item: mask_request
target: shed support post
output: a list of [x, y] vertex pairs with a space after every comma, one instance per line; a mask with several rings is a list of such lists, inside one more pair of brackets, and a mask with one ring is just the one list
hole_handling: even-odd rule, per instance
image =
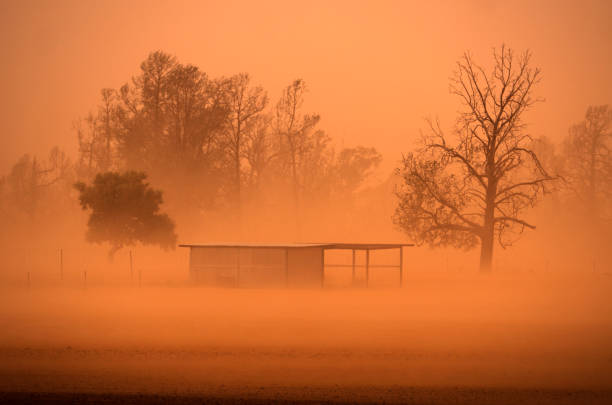
[[[198, 282], [199, 280], [196, 273], [194, 272], [193, 257], [193, 253], [194, 247], [190, 247], [189, 250], [189, 269], [190, 277], [192, 282]], [[133, 287], [133, 270], [131, 265], [130, 267], [130, 281]]]
[[63, 281], [63, 249], [60, 249], [60, 281]]
[[368, 249], [366, 249], [366, 289], [369, 285], [369, 262], [370, 250]]
[[239, 287], [240, 283], [240, 248], [237, 248], [236, 259], [236, 282], [235, 286], [238, 287]]
[[403, 248], [401, 245], [399, 248], [399, 283], [400, 289], [403, 285]]
[[285, 285], [287, 289], [289, 285], [289, 268], [288, 264], [289, 260], [288, 261], [289, 255], [289, 249], [287, 248], [284, 249], [285, 257], [284, 261], [285, 271]]
[[355, 270], [356, 272], [355, 263], [355, 249], [351, 249], [352, 251], [352, 286], [355, 286]]
[[323, 248], [321, 248], [321, 288], [325, 287], [324, 286], [324, 278], [325, 260], [325, 249]]

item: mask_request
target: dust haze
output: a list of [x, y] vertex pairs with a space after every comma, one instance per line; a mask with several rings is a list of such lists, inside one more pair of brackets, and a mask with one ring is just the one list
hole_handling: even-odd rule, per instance
[[[413, 2], [313, 3], [299, 7], [281, 2], [105, 3], [10, 1], [0, 5], [0, 43], [5, 56], [0, 75], [5, 94], [0, 109], [4, 130], [0, 145], [0, 397], [14, 402], [86, 400], [137, 403], [206, 400], [252, 403], [280, 402], [401, 403], [607, 403], [612, 399], [612, 250], [612, 90], [610, 45], [612, 8], [608, 2]], [[273, 285], [214, 285], [198, 282], [189, 249], [178, 244], [283, 245], [320, 243], [403, 244], [401, 273], [396, 250], [326, 250], [320, 287], [286, 288]]]

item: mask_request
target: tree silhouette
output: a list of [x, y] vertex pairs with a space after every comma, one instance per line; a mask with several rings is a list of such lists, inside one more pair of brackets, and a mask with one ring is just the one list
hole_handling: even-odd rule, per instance
[[[266, 90], [254, 84], [247, 72], [225, 77], [211, 78], [197, 66], [181, 63], [173, 55], [157, 50], [146, 57], [136, 75], [118, 89], [102, 89], [99, 104], [86, 119], [77, 122], [75, 127], [78, 138], [79, 156], [75, 169], [79, 180], [91, 181], [96, 174], [116, 170], [132, 170], [145, 172], [164, 192], [168, 202], [167, 210], [178, 220], [200, 218], [216, 211], [241, 223], [251, 221], [254, 215], [243, 218], [242, 211], [287, 215], [285, 222], [300, 234], [302, 216], [315, 209], [311, 202], [331, 201], [332, 194], [344, 198], [352, 193], [369, 171], [372, 149], [359, 148], [336, 155], [332, 138], [317, 126], [321, 117], [303, 112], [303, 103], [307, 89], [304, 80], [297, 79], [284, 88], [277, 103], [270, 105]], [[241, 226], [230, 228], [241, 231]]]
[[601, 106], [592, 106], [588, 108], [584, 120], [570, 128], [569, 134], [564, 143], [565, 171], [564, 176], [567, 180], [570, 190], [593, 222], [597, 222], [603, 219], [612, 220], [612, 110], [606, 105]]
[[144, 182], [146, 175], [141, 172], [129, 171], [124, 173], [110, 172], [97, 174], [91, 186], [79, 181], [74, 187], [79, 191], [79, 199], [81, 206], [84, 210], [91, 209], [86, 237], [88, 241], [98, 243], [108, 242], [112, 245], [109, 255], [112, 259], [115, 252], [125, 246], [132, 245], [138, 242], [145, 244], [154, 244], [166, 249], [174, 249], [177, 237], [174, 231], [174, 224], [168, 215], [159, 213], [159, 207], [162, 202], [162, 192], [154, 189], [148, 184]]
[[242, 193], [242, 167], [241, 163], [248, 153], [246, 149], [250, 133], [257, 130], [256, 124], [268, 101], [267, 95], [261, 86], [250, 86], [250, 75], [242, 73], [228, 79], [225, 94], [228, 114], [226, 118], [226, 128], [224, 140], [230, 155], [234, 177], [234, 199], [240, 223], [241, 217]]
[[[224, 130], [228, 111], [226, 101], [227, 79], [212, 80], [196, 66], [179, 63], [175, 57], [161, 51], [151, 52], [141, 65], [139, 74], [115, 92], [113, 97], [112, 132], [115, 139], [112, 169], [120, 168], [145, 172], [173, 196], [172, 200], [184, 211], [192, 210], [197, 211], [210, 207], [217, 199], [217, 195], [224, 184], [229, 183], [223, 162], [226, 152], [220, 138]], [[91, 160], [89, 150], [104, 150], [101, 144], [86, 141], [101, 138], [103, 126], [83, 126], [79, 133], [81, 157], [84, 167]], [[97, 122], [105, 122], [105, 98], [93, 119]], [[93, 173], [85, 178], [92, 178], [93, 174], [105, 171], [95, 160], [97, 153], [94, 157]]]
[[345, 148], [339, 152], [335, 165], [335, 169], [337, 173], [337, 184], [339, 191], [344, 192], [354, 192], [369, 176], [372, 170], [378, 167], [382, 161], [382, 157], [378, 151], [372, 147], [357, 146], [353, 148]]
[[494, 68], [489, 75], [475, 62], [469, 53], [464, 54], [451, 81], [451, 92], [461, 100], [463, 109], [457, 120], [454, 143], [441, 129], [439, 122], [428, 120], [429, 130], [423, 137], [421, 149], [404, 157], [402, 166], [397, 170], [404, 180], [396, 192], [400, 202], [394, 216], [394, 222], [418, 243], [426, 243], [432, 246], [451, 246], [470, 249], [480, 243], [480, 271], [490, 271], [495, 237], [502, 247], [509, 246], [526, 228], [535, 229], [534, 225], [520, 215], [525, 209], [534, 205], [553, 177], [546, 171], [532, 148], [532, 139], [525, 131], [523, 114], [539, 100], [533, 97], [533, 89], [540, 79], [540, 70], [530, 67], [531, 53], [527, 51], [518, 56], [503, 45], [500, 51], [493, 50]]
[[34, 156], [27, 155], [22, 156], [12, 168], [5, 181], [6, 181], [14, 204], [21, 210], [31, 215], [35, 215], [39, 209], [39, 206], [48, 204], [45, 191], [51, 186], [60, 181], [68, 178], [71, 165], [64, 152], [55, 146], [50, 152], [47, 160], [40, 161]]
[[270, 114], [263, 113], [257, 115], [250, 129], [246, 134], [245, 144], [243, 148], [243, 154], [246, 161], [248, 170], [247, 179], [247, 184], [252, 192], [258, 193], [268, 169], [274, 160], [279, 157], [277, 148], [278, 144], [270, 131], [272, 118]]
[[105, 88], [101, 90], [101, 101], [96, 114], [91, 113], [83, 120], [77, 120], [74, 125], [78, 137], [79, 155], [77, 170], [82, 177], [91, 177], [96, 173], [111, 170], [116, 164], [117, 121], [119, 110], [117, 93], [114, 89]]
[[275, 129], [279, 137], [279, 154], [282, 170], [290, 174], [292, 192], [293, 196], [294, 215], [296, 222], [297, 233], [299, 236], [301, 227], [300, 220], [300, 192], [303, 184], [300, 180], [300, 167], [309, 163], [305, 161], [311, 153], [312, 146], [321, 142], [316, 142], [316, 138], [321, 138], [321, 134], [314, 131], [321, 117], [317, 114], [303, 114], [301, 111], [304, 100], [304, 95], [307, 91], [306, 83], [301, 79], [297, 79], [285, 88], [276, 106], [275, 113]]

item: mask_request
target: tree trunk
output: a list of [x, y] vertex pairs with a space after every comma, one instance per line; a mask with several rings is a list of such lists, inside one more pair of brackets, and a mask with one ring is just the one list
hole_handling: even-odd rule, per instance
[[293, 182], [293, 201], [294, 209], [293, 213], [295, 222], [295, 227], [296, 237], [295, 235], [297, 241], [301, 240], [301, 225], [299, 189], [296, 155], [297, 153], [296, 149], [293, 143], [290, 143], [291, 161], [291, 166]]
[[237, 227], [238, 234], [242, 237], [243, 228], [242, 223], [242, 214], [241, 177], [241, 173], [240, 154], [239, 147], [240, 145], [238, 140], [236, 147], [234, 159], [235, 181], [235, 203]]
[[494, 241], [494, 229], [495, 207], [497, 192], [497, 181], [492, 174], [488, 176], [488, 186], [486, 192], [486, 203], [483, 228], [482, 227], [481, 244], [480, 267], [480, 272], [485, 273], [489, 273], [492, 269], [492, 265]]
[[589, 176], [587, 194], [587, 203], [590, 225], [595, 225], [598, 221], [599, 217], [597, 197], [597, 153], [598, 155], [596, 141], [591, 138], [589, 166]]
[[481, 238], [480, 270], [481, 273], [487, 273], [491, 272], [492, 268], [493, 248], [494, 243], [494, 239], [493, 228], [489, 231], [485, 229], [483, 236]]
[[235, 185], [234, 183], [235, 189], [235, 203], [237, 208], [241, 208], [241, 168], [239, 151], [237, 145], [234, 157], [234, 169]]

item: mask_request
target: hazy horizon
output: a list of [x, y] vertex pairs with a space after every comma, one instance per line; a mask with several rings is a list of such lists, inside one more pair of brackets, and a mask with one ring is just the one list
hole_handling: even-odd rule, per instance
[[0, 172], [6, 172], [24, 152], [43, 156], [56, 144], [76, 157], [76, 137], [71, 124], [96, 108], [101, 87], [117, 88], [137, 74], [140, 62], [152, 51], [161, 50], [176, 56], [181, 62], [195, 64], [212, 77], [228, 76], [245, 71], [276, 100], [285, 85], [296, 78], [304, 78], [310, 90], [304, 109], [322, 114], [322, 125], [338, 146], [372, 145], [384, 155], [377, 179], [382, 179], [397, 165], [402, 153], [412, 148], [426, 117], [439, 117], [445, 129], [453, 125], [458, 104], [448, 91], [448, 81], [460, 56], [467, 50], [488, 67], [492, 49], [504, 43], [517, 50], [531, 49], [534, 64], [542, 69], [543, 79], [536, 93], [547, 100], [527, 116], [533, 136], [546, 136], [557, 142], [566, 134], [570, 125], [582, 119], [588, 105], [608, 104], [612, 89], [610, 39], [612, 35], [612, 4], [606, 1], [566, 2], [551, 1], [502, 3], [482, 1], [450, 2], [314, 2], [297, 7], [285, 2], [135, 2], [7, 1], [0, 4], [0, 36], [5, 62], [0, 68], [0, 83], [9, 96], [0, 101], [0, 115], [5, 134], [0, 145]]

